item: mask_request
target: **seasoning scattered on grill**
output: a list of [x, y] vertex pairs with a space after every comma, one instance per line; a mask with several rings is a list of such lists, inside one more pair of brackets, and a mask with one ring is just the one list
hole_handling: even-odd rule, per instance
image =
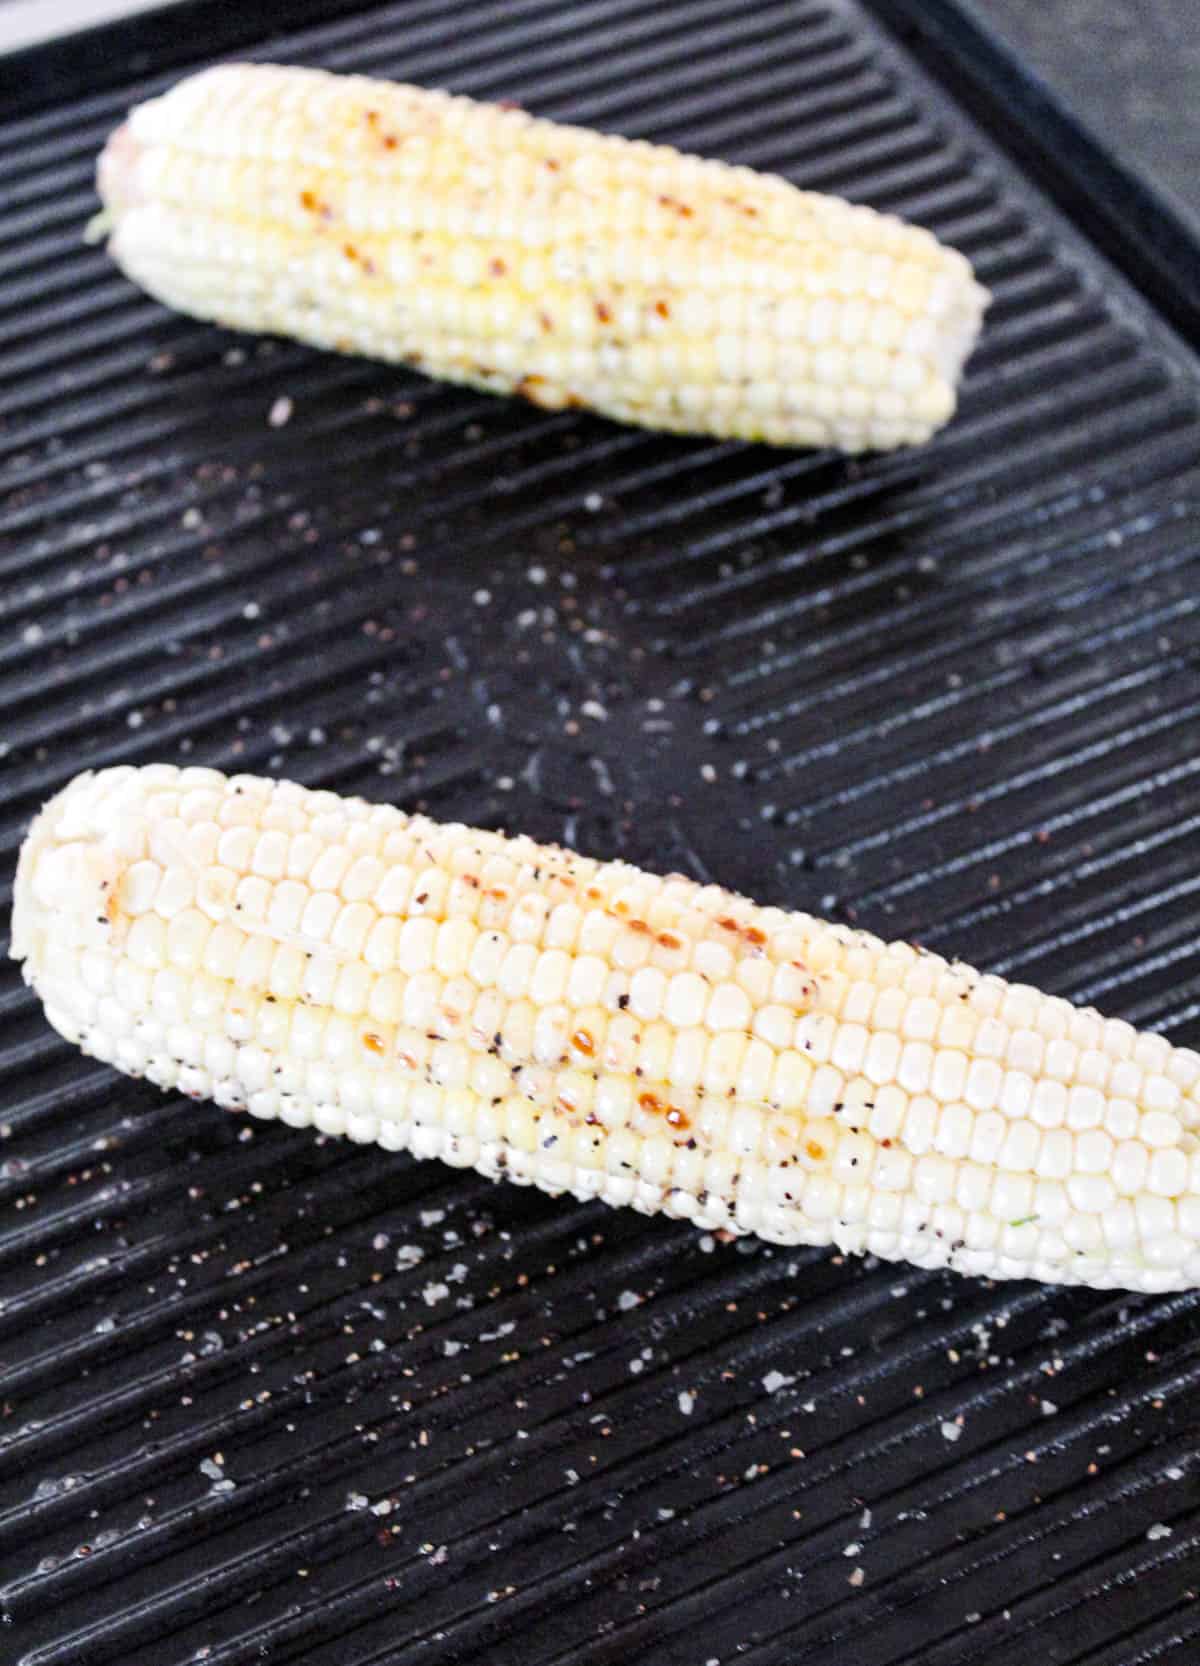
[[[1200, 1283], [1200, 1055], [1084, 1009], [910, 947], [747, 901], [715, 887], [637, 869], [262, 778], [156, 764], [79, 776], [37, 818], [20, 854], [12, 946], [59, 1032], [120, 1069], [226, 1106], [576, 1195], [692, 1219], [699, 1226], [1000, 1276], [1166, 1291]], [[423, 1287], [427, 1306], [452, 1296], [446, 1277]]]
[[[231, 64], [201, 72], [135, 110], [107, 144], [98, 173], [104, 209], [95, 226], [128, 276], [171, 307], [242, 330], [289, 335], [325, 348], [408, 364], [450, 381], [523, 397], [550, 410], [581, 405], [653, 429], [859, 451], [923, 442], [954, 414], [959, 373], [975, 342], [988, 297], [965, 258], [922, 229], [858, 205], [800, 190], [783, 179], [421, 88], [303, 68]], [[272, 427], [287, 423], [292, 401], [282, 395], [269, 412]]]

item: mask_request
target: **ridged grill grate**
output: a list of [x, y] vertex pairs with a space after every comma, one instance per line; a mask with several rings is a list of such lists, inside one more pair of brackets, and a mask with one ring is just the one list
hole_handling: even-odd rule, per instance
[[[997, 298], [955, 423], [925, 451], [862, 461], [662, 438], [459, 392], [375, 366], [232, 337], [163, 313], [81, 242], [96, 150], [124, 109], [165, 77], [68, 102], [0, 128], [0, 704], [0, 873], [38, 803], [84, 766], [172, 757], [274, 772], [673, 867], [939, 947], [1195, 1042], [1200, 1033], [1200, 431], [1195, 364], [1129, 290], [851, 0], [767, 0], [744, 15], [723, 0], [478, 3], [385, 5], [274, 41], [269, 55], [439, 84], [762, 166], [918, 218], [969, 253]], [[1195, 1486], [1200, 1302], [1014, 1288], [699, 1238], [682, 1227], [491, 1187], [472, 1175], [255, 1124], [118, 1079], [57, 1041], [9, 968], [0, 984], [0, 1163], [0, 1655], [30, 1666], [245, 1666], [265, 1659], [314, 1666], [625, 1666], [992, 1666], [1184, 1666], [1200, 1657], [1200, 1514]], [[286, 393], [295, 414], [276, 430], [266, 413]]]

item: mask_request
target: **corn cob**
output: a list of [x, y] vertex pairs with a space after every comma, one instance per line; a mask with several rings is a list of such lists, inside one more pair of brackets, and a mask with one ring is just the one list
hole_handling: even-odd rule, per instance
[[963, 256], [896, 218], [796, 188], [781, 178], [533, 118], [524, 112], [393, 83], [280, 66], [227, 65], [195, 75], [133, 111], [103, 152], [98, 178], [112, 253], [129, 276], [165, 303], [202, 318], [419, 367], [435, 377], [528, 398], [549, 409], [578, 404], [650, 428], [858, 451], [924, 441], [953, 414], [957, 377], [976, 337], [987, 298]]
[[266, 779], [154, 764], [79, 776], [35, 820], [18, 861], [12, 948], [56, 1029], [97, 1058], [193, 1097], [536, 1185], [790, 1244], [820, 1244], [974, 1274], [1161, 1291], [1200, 1283], [1200, 1055], [1096, 1013], [903, 945], [632, 867]]

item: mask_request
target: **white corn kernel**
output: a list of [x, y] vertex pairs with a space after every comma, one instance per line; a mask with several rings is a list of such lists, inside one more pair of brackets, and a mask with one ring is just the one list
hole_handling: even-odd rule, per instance
[[726, 982], [720, 984], [713, 992], [709, 1000], [705, 1016], [705, 1025], [712, 1033], [735, 1030], [744, 1031], [753, 1015], [751, 1001], [745, 992], [734, 984]]
[[1147, 1180], [1148, 1189], [1156, 1195], [1169, 1198], [1177, 1197], [1186, 1191], [1189, 1183], [1189, 1163], [1186, 1155], [1178, 1149], [1160, 1149], [1151, 1151]]
[[667, 1022], [676, 1028], [695, 1027], [701, 1022], [708, 997], [708, 986], [698, 974], [692, 972], [678, 973], [669, 980], [663, 1005], [663, 1014]]
[[1138, 1134], [1143, 1143], [1152, 1148], [1164, 1148], [1178, 1144], [1180, 1130], [1177, 1117], [1168, 1111], [1160, 1110], [1152, 1110], [1145, 1113], [1140, 1120]]
[[135, 917], [153, 910], [163, 875], [162, 870], [155, 861], [141, 861], [133, 864], [127, 869], [120, 888], [119, 905], [125, 913]]

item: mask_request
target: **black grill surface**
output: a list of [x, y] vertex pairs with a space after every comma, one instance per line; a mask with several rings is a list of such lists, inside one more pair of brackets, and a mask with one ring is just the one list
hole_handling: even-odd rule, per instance
[[[20, 833], [39, 802], [84, 766], [170, 758], [272, 772], [672, 868], [923, 942], [1193, 1042], [1200, 1036], [1200, 428], [1195, 360], [972, 122], [853, 1], [416, 3], [312, 23], [261, 54], [443, 85], [753, 164], [917, 218], [969, 253], [996, 297], [955, 424], [924, 451], [865, 460], [657, 437], [449, 389], [369, 364], [222, 334], [159, 310], [81, 240], [96, 149], [127, 105], [166, 84], [163, 74], [61, 102], [0, 128], [0, 572], [0, 840], [6, 905]], [[3, 975], [0, 1051], [0, 1659], [36, 1666], [244, 1666], [265, 1660], [317, 1666], [713, 1666], [1180, 1666], [1200, 1660], [1200, 1302], [1009, 1287], [702, 1237], [683, 1227], [492, 1186], [470, 1174], [257, 1124], [117, 1078], [53, 1037], [10, 967]]]

